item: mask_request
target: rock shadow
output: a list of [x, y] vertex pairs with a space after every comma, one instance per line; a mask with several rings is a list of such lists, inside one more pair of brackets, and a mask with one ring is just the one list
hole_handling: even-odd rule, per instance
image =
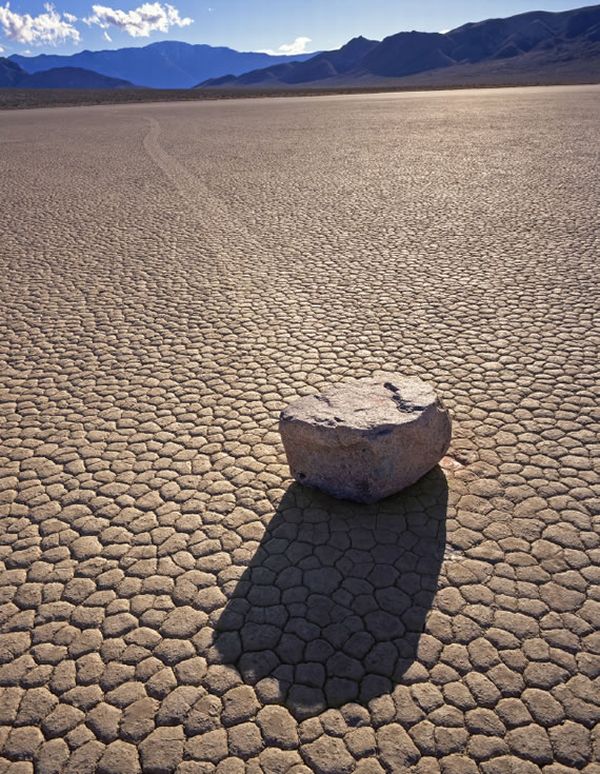
[[448, 489], [443, 472], [438, 466], [409, 490], [369, 507], [341, 501], [294, 483], [289, 487], [268, 527], [253, 558], [236, 587], [217, 623], [211, 660], [235, 665], [245, 682], [255, 686], [263, 702], [284, 704], [300, 720], [349, 702], [366, 703], [374, 697], [390, 692], [416, 658], [418, 641], [434, 597], [445, 548]]

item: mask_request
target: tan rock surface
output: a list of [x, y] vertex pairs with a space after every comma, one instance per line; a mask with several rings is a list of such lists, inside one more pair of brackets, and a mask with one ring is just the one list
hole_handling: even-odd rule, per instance
[[281, 412], [279, 428], [292, 476], [301, 483], [321, 490], [336, 497], [371, 504], [401, 491], [417, 481], [440, 461], [450, 446], [451, 424], [449, 414], [431, 386], [418, 378], [389, 373], [328, 387], [321, 393], [294, 401]]

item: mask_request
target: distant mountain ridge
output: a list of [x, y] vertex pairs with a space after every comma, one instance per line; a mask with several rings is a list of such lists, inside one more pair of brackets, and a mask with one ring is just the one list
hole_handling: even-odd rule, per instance
[[9, 60], [10, 59], [0, 57], [0, 87], [4, 88], [15, 86], [26, 74], [17, 64]]
[[71, 67], [54, 68], [34, 74], [26, 73], [16, 62], [0, 57], [0, 88], [39, 89], [107, 89], [132, 88], [133, 84], [128, 81], [105, 76], [86, 69]]
[[116, 89], [137, 86], [166, 89], [191, 87], [233, 89], [290, 88], [325, 88], [386, 86], [399, 87], [551, 82], [600, 82], [600, 4], [561, 12], [534, 11], [513, 16], [468, 23], [446, 33], [400, 32], [379, 41], [356, 37], [337, 50], [294, 56], [275, 56], [254, 52], [239, 52], [229, 48], [164, 41], [145, 46], [101, 51], [83, 51], [73, 55], [42, 55], [31, 57], [16, 55], [0, 60], [0, 87], [45, 88]]
[[273, 65], [312, 58], [314, 53], [295, 56], [276, 56], [255, 52], [239, 52], [227, 47], [214, 47], [202, 44], [195, 45], [174, 41], [162, 41], [142, 47], [132, 47], [112, 50], [84, 51], [71, 55], [47, 55], [29, 56], [13, 55], [9, 58], [29, 73], [35, 73], [59, 67], [80, 67], [110, 77], [128, 80], [140, 86], [156, 88], [186, 88], [194, 86], [204, 80], [230, 73], [235, 76], [248, 71]]
[[269, 81], [293, 84], [315, 81], [346, 73], [352, 69], [359, 60], [379, 45], [378, 41], [369, 40], [361, 36], [353, 39], [339, 49], [319, 53], [306, 61], [274, 65], [263, 69], [251, 71], [236, 78], [233, 74], [210, 80], [200, 85], [223, 86], [230, 84], [252, 85]]
[[600, 4], [563, 12], [534, 11], [502, 19], [492, 19], [464, 25], [446, 33], [402, 32], [390, 36], [378, 43], [357, 37], [337, 51], [323, 52], [304, 62], [264, 68], [235, 77], [230, 75], [199, 84], [202, 88], [221, 87], [293, 86], [315, 84], [323, 86], [370, 82], [378, 83], [386, 79], [397, 79], [433, 71], [458, 68], [465, 74], [490, 71], [490, 63], [512, 60], [511, 71], [523, 70], [531, 73], [540, 68], [572, 66], [577, 58], [595, 68], [600, 81]]

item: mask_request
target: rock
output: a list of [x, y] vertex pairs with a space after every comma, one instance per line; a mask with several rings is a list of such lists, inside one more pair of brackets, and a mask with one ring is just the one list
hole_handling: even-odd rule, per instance
[[39, 729], [31, 726], [24, 726], [26, 727], [13, 728], [2, 748], [2, 754], [12, 759], [21, 760], [29, 760], [33, 759], [35, 752], [44, 742], [44, 737]]
[[223, 695], [224, 710], [222, 714], [222, 721], [225, 726], [229, 726], [249, 720], [255, 716], [260, 707], [255, 695], [255, 691], [249, 686], [244, 685], [233, 688]]
[[227, 738], [226, 732], [222, 729], [219, 729], [187, 738], [186, 749], [187, 756], [199, 760], [208, 761], [215, 764], [227, 757], [228, 753]]
[[85, 715], [82, 711], [68, 705], [60, 704], [42, 720], [42, 729], [47, 739], [62, 737], [66, 733], [74, 728], [85, 719]]
[[556, 761], [575, 769], [582, 769], [592, 754], [590, 731], [582, 725], [567, 720], [564, 724], [551, 728], [549, 734]]
[[305, 758], [312, 771], [318, 774], [349, 774], [354, 770], [355, 762], [340, 739], [329, 737], [324, 735], [314, 742], [305, 746], [303, 752]]
[[107, 744], [116, 740], [119, 735], [119, 725], [122, 714], [119, 709], [104, 702], [101, 702], [88, 713], [85, 720], [86, 724], [94, 733], [99, 740]]
[[141, 770], [137, 751], [134, 745], [118, 740], [113, 742], [106, 748], [98, 765], [96, 770], [98, 774], [138, 774]]
[[159, 707], [159, 702], [155, 699], [147, 697], [138, 700], [130, 704], [124, 709], [122, 720], [120, 726], [120, 733], [125, 740], [135, 743], [138, 743], [152, 731], [155, 725], [154, 718]]
[[271, 747], [278, 747], [286, 749], [295, 749], [299, 744], [297, 724], [293, 717], [285, 707], [273, 705], [267, 705], [259, 711], [257, 720], [266, 743]]
[[372, 378], [357, 380], [332, 387], [321, 394], [299, 399], [282, 411], [279, 427], [291, 472], [296, 481], [324, 491], [336, 497], [366, 503], [372, 503], [400, 491], [416, 482], [440, 461], [449, 447], [451, 432], [450, 416], [431, 386], [416, 377], [408, 377], [397, 374], [384, 374]]
[[400, 724], [394, 723], [381, 727], [377, 732], [377, 741], [382, 761], [387, 768], [391, 771], [408, 771], [416, 764], [420, 756], [419, 751], [408, 734]]
[[259, 729], [254, 723], [246, 722], [229, 728], [228, 733], [229, 750], [230, 754], [240, 757], [246, 760], [251, 757], [259, 754], [263, 747], [263, 740]]
[[98, 771], [97, 764], [104, 752], [105, 748], [103, 744], [94, 740], [85, 743], [72, 752], [68, 764], [63, 770], [64, 774], [94, 774]]
[[183, 730], [181, 726], [167, 726], [157, 728], [138, 746], [143, 772], [149, 774], [169, 774], [175, 770], [183, 757], [184, 743]]
[[165, 619], [160, 629], [160, 633], [164, 636], [182, 639], [193, 636], [206, 621], [207, 615], [188, 606], [183, 606], [172, 611]]
[[55, 739], [43, 744], [36, 755], [35, 762], [35, 770], [36, 774], [61, 774], [68, 761], [70, 753], [68, 745], [63, 739]]
[[70, 547], [71, 551], [76, 559], [83, 560], [98, 556], [102, 551], [103, 547], [96, 537], [92, 536], [84, 536], [74, 540]]

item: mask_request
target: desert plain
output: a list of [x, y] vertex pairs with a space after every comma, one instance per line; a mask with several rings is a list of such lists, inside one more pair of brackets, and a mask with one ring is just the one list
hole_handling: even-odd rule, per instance
[[[518, 774], [600, 773], [600, 624], [598, 502], [598, 317], [600, 86], [581, 86], [36, 109], [0, 113], [0, 288], [0, 773], [369, 774], [384, 772]], [[402, 494], [367, 507], [338, 501], [291, 482], [277, 429], [278, 412], [290, 401], [339, 381], [381, 370], [415, 374], [433, 383], [453, 414], [454, 441], [442, 465]]]

